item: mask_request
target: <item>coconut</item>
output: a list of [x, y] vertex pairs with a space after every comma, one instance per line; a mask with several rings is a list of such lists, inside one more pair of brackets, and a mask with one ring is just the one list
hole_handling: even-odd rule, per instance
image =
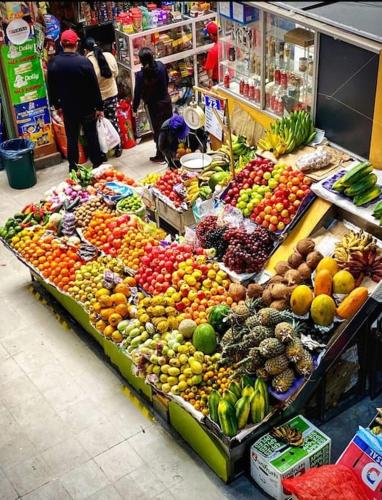
[[245, 299], [246, 297], [246, 290], [244, 286], [240, 284], [236, 283], [231, 283], [231, 284], [228, 291], [229, 294], [232, 298], [234, 302], [240, 302], [240, 301]]
[[285, 261], [281, 261], [276, 264], [275, 269], [276, 273], [280, 275], [284, 275], [287, 271], [291, 269], [290, 265]]
[[280, 300], [276, 300], [272, 302], [271, 301], [270, 307], [280, 311], [286, 310], [288, 307], [288, 301], [281, 299]]
[[297, 251], [290, 255], [288, 259], [288, 263], [293, 269], [297, 269], [299, 265], [303, 263], [304, 261], [304, 257]]
[[273, 299], [272, 298], [271, 291], [270, 287], [263, 291], [262, 298], [262, 303], [263, 301], [264, 305], [269, 306], [271, 303]]
[[285, 273], [285, 279], [287, 280], [288, 284], [288, 286], [301, 284], [300, 283], [302, 282], [302, 277], [299, 271], [294, 269], [291, 269]]
[[316, 251], [312, 251], [314, 252], [311, 252], [307, 255], [306, 260], [307, 265], [309, 266], [311, 270], [315, 270], [319, 263], [323, 258], [323, 256], [320, 252]]
[[315, 247], [315, 243], [313, 240], [309, 239], [303, 239], [298, 242], [296, 247], [298, 252], [303, 256], [305, 257], [306, 256], [313, 251]]
[[297, 270], [300, 274], [303, 280], [308, 280], [311, 278], [312, 270], [308, 265], [307, 263], [304, 263], [300, 265]]
[[273, 299], [285, 299], [287, 298], [289, 293], [288, 286], [285, 285], [280, 283], [277, 283], [272, 286], [271, 291], [271, 295]]
[[260, 284], [254, 283], [252, 283], [248, 285], [247, 290], [247, 296], [250, 298], [257, 298], [261, 296], [263, 292], [263, 288]]

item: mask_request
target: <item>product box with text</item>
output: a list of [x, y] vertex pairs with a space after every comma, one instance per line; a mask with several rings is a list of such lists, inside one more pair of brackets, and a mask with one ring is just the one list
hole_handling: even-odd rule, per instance
[[297, 447], [293, 447], [282, 443], [271, 436], [271, 434], [266, 434], [253, 444], [251, 448], [251, 476], [264, 491], [277, 500], [284, 500], [292, 497], [285, 492], [282, 485], [282, 479], [299, 475], [312, 467], [316, 467], [330, 463], [331, 443], [331, 439], [300, 415], [292, 419], [285, 424], [302, 432], [304, 440], [303, 446]]

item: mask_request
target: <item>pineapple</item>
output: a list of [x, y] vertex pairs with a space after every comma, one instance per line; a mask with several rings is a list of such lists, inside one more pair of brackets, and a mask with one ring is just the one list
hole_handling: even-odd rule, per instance
[[278, 339], [274, 338], [268, 338], [264, 340], [259, 344], [259, 353], [264, 357], [268, 359], [273, 358], [285, 352], [285, 347]]
[[269, 374], [264, 367], [261, 367], [256, 370], [256, 376], [261, 379], [265, 381], [269, 380], [270, 376]]
[[257, 326], [252, 329], [250, 334], [254, 337], [256, 338], [257, 344], [258, 346], [264, 339], [271, 338], [273, 335], [273, 329], [268, 327], [261, 326]]
[[305, 349], [303, 349], [303, 356], [296, 362], [295, 366], [297, 373], [304, 376], [305, 377], [309, 376], [312, 372], [314, 368], [314, 366], [313, 359], [309, 351]]
[[289, 362], [288, 358], [284, 355], [286, 354], [282, 354], [275, 357], [268, 359], [265, 363], [264, 367], [269, 374], [273, 376], [280, 374], [282, 372], [288, 368]]
[[265, 326], [274, 326], [290, 318], [292, 318], [291, 314], [285, 311], [279, 311], [276, 309], [269, 307], [267, 308], [263, 308], [259, 310], [258, 315], [260, 323]]
[[233, 305], [231, 308], [232, 319], [239, 323], [242, 323], [249, 317], [250, 313], [249, 309], [245, 303], [240, 303], [242, 304]]
[[286, 355], [290, 361], [294, 362], [295, 363], [301, 359], [304, 355], [304, 348], [301, 339], [298, 337], [294, 337], [292, 341], [287, 344], [286, 349]]
[[278, 324], [277, 324], [275, 328], [275, 332], [274, 333], [276, 338], [278, 338], [281, 342], [286, 343], [292, 340], [294, 336], [295, 332], [293, 327], [290, 323], [286, 322], [282, 322]]
[[260, 326], [260, 322], [258, 317], [255, 313], [255, 315], [249, 317], [245, 322], [245, 326], [250, 330], [255, 327], [258, 326]]
[[223, 348], [227, 346], [233, 342], [234, 340], [234, 338], [233, 329], [231, 328], [226, 331], [221, 340], [220, 343]]
[[256, 348], [255, 349], [251, 349], [249, 352], [249, 356], [243, 359], [236, 364], [236, 368], [239, 368], [243, 370], [247, 373], [255, 373], [256, 369], [263, 365], [264, 361], [263, 359]]
[[281, 393], [284, 392], [288, 391], [293, 384], [295, 377], [294, 371], [290, 368], [288, 368], [282, 372], [274, 377], [273, 376], [272, 382], [272, 386], [275, 390], [276, 391]]

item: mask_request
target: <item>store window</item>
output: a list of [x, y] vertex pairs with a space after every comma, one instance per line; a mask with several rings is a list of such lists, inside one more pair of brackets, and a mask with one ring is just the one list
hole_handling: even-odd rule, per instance
[[224, 86], [234, 93], [240, 95], [260, 107], [261, 103], [261, 61], [262, 57], [261, 46], [261, 30], [260, 11], [254, 8], [254, 21], [248, 25], [244, 25], [222, 18], [222, 35], [219, 40], [220, 42], [220, 54], [219, 77]]
[[313, 103], [313, 97], [314, 49], [314, 32], [272, 14], [266, 14], [265, 55], [265, 108], [278, 116], [282, 116], [287, 112], [301, 109], [311, 112]]

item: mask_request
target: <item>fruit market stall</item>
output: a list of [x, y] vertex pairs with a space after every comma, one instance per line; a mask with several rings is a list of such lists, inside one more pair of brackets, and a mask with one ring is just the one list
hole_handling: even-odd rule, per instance
[[[319, 379], [353, 338], [366, 316], [371, 319], [378, 304], [372, 297], [381, 273], [381, 241], [346, 219], [342, 212], [330, 215], [327, 202], [313, 199], [312, 206], [302, 204], [310, 193], [310, 182], [301, 174], [285, 165], [259, 157], [251, 160], [240, 172], [250, 173], [248, 186], [258, 186], [252, 199], [239, 175], [237, 193], [226, 192], [228, 199], [218, 200], [213, 214], [204, 211], [191, 236], [173, 238], [146, 217], [143, 207], [142, 188], [124, 174], [107, 165], [92, 171], [83, 166], [62, 183], [45, 193], [43, 199], [29, 205], [6, 221], [0, 233], [3, 242], [30, 270], [37, 286], [43, 287], [101, 346], [107, 356], [152, 410], [157, 409], [224, 481], [229, 481], [248, 466], [250, 444], [289, 413], [299, 412], [319, 383]], [[140, 184], [167, 190], [168, 197], [177, 192], [166, 185], [189, 181], [186, 173], [178, 172], [151, 174]], [[251, 276], [244, 286], [231, 277], [244, 271]], [[252, 211], [264, 203], [264, 208], [255, 215]], [[218, 165], [225, 152], [220, 152], [215, 160]]]

